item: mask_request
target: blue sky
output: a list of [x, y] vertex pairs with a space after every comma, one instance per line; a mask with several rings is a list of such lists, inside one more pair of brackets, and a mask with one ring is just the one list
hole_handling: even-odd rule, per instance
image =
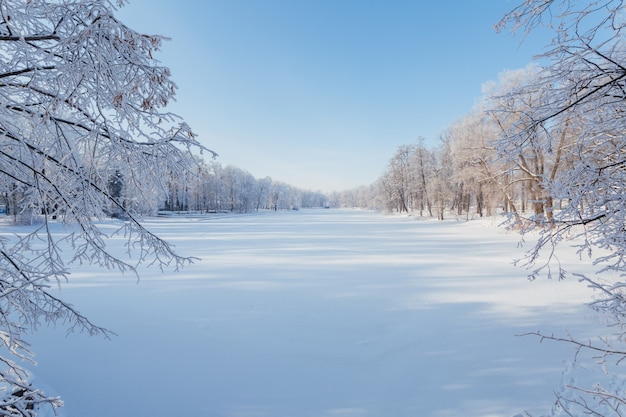
[[448, 125], [468, 112], [481, 94], [481, 86], [504, 70], [525, 67], [550, 39], [532, 35], [520, 46], [521, 38], [507, 33], [497, 34], [493, 27], [503, 14], [516, 6], [518, 1], [496, 0], [452, 0], [445, 2], [405, 0], [131, 0], [118, 13], [119, 18], [137, 31], [170, 37], [157, 58], [170, 68], [178, 86], [177, 101], [171, 108], [188, 122], [204, 144], [220, 154], [218, 160], [224, 165], [233, 164], [259, 177], [267, 176], [302, 188], [325, 191], [342, 190], [374, 182], [382, 173], [397, 147], [424, 137], [427, 144], [434, 145]]

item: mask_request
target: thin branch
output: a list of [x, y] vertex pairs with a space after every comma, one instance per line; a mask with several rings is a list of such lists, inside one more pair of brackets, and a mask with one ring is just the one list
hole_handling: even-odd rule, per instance
[[0, 35], [0, 41], [21, 41], [32, 42], [52, 40], [59, 41], [61, 40], [60, 36], [53, 34], [47, 35], [41, 35], [19, 36], [10, 36]]
[[539, 337], [541, 341], [546, 340], [550, 340], [558, 342], [566, 342], [570, 344], [574, 345], [580, 348], [592, 350], [598, 352], [609, 355], [615, 355], [626, 356], [626, 351], [615, 350], [611, 349], [603, 348], [593, 345], [590, 342], [586, 344], [578, 341], [572, 338], [565, 338], [559, 337], [552, 335], [545, 335], [538, 331], [536, 332], [531, 332], [515, 335], [519, 337], [530, 336], [534, 336]]

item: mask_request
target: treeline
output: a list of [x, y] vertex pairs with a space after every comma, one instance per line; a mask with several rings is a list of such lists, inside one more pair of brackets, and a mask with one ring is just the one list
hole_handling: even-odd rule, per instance
[[568, 110], [552, 120], [550, 124], [520, 136], [516, 126], [527, 126], [524, 117], [539, 108], [546, 97], [540, 89], [533, 89], [547, 74], [533, 65], [523, 69], [501, 73], [499, 80], [485, 84], [483, 98], [470, 112], [450, 125], [434, 146], [428, 146], [422, 138], [414, 143], [400, 146], [388, 162], [386, 170], [374, 184], [343, 192], [333, 197], [344, 206], [383, 210], [389, 212], [403, 212], [442, 219], [448, 214], [469, 218], [487, 216], [498, 213], [508, 213], [519, 222], [524, 218], [539, 222], [552, 220], [555, 209], [562, 208], [571, 201], [571, 196], [563, 192], [557, 181], [570, 175], [573, 168], [587, 161], [619, 154], [618, 141], [614, 141], [614, 154], [610, 149], [610, 144], [585, 148], [584, 153], [577, 144], [580, 133], [591, 130], [587, 123], [598, 123]]
[[[301, 189], [283, 182], [273, 180], [269, 177], [255, 178], [251, 173], [232, 165], [224, 166], [216, 160], [205, 161], [200, 155], [192, 158], [182, 159], [178, 162], [187, 166], [186, 170], [170, 171], [155, 177], [143, 178], [134, 171], [132, 166], [116, 164], [101, 167], [94, 174], [92, 179], [110, 198], [102, 209], [103, 214], [110, 217], [125, 217], [127, 212], [137, 213], [143, 215], [154, 215], [161, 211], [210, 213], [221, 212], [230, 212], [243, 213], [262, 210], [293, 210], [303, 208], [324, 208], [330, 206], [329, 198], [322, 192]], [[13, 217], [14, 223], [29, 223], [46, 210], [55, 217], [64, 215], [67, 211], [55, 205], [52, 210], [40, 208], [30, 204], [29, 194], [33, 191], [28, 187], [9, 180], [2, 183], [2, 202], [7, 214]]]
[[163, 201], [161, 209], [169, 211], [194, 211], [206, 213], [224, 211], [242, 213], [263, 210], [289, 210], [303, 208], [320, 208], [327, 207], [329, 203], [328, 198], [324, 193], [317, 191], [304, 190], [280, 181], [274, 181], [271, 177], [257, 178], [247, 171], [232, 165], [223, 166], [219, 162], [212, 160], [207, 162], [199, 156], [195, 162], [194, 169], [189, 171], [185, 177], [169, 176], [167, 186], [168, 192]]

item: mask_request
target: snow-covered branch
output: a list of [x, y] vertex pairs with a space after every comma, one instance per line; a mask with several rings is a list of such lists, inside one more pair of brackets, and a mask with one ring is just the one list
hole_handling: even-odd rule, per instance
[[[138, 263], [177, 268], [193, 260], [176, 254], [170, 245], [143, 227], [141, 220], [145, 205], [128, 202], [119, 187], [130, 187], [138, 195], [166, 196], [166, 176], [171, 173], [182, 175], [193, 166], [193, 150], [212, 152], [199, 144], [190, 128], [177, 116], [166, 111], [165, 106], [172, 101], [176, 89], [168, 68], [160, 65], [154, 56], [161, 45], [162, 37], [135, 32], [114, 17], [115, 6], [108, 1], [94, 0], [35, 1], [5, 0], [0, 3], [0, 176], [0, 190], [8, 211], [15, 222], [28, 224], [24, 233], [0, 241], [0, 333], [2, 341], [10, 353], [24, 359], [33, 358], [24, 337], [25, 332], [44, 323], [63, 322], [68, 330], [108, 336], [112, 333], [94, 324], [77, 310], [54, 294], [53, 282], [59, 285], [69, 277], [69, 264], [93, 263], [122, 271], [135, 271]], [[28, 386], [27, 374], [7, 358], [1, 358], [7, 370], [0, 373], [0, 383], [8, 394], [0, 403], [0, 415], [35, 415], [40, 404], [60, 405], [59, 399], [47, 397]], [[96, 220], [109, 215], [120, 217], [120, 232], [127, 240], [128, 250], [134, 254], [134, 262], [107, 251], [108, 236], [101, 231]], [[54, 223], [65, 224], [61, 233]]]

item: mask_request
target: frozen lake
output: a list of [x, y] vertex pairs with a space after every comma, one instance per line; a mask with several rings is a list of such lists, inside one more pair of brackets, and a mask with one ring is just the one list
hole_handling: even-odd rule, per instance
[[[438, 222], [359, 211], [319, 210], [205, 218], [159, 218], [147, 220], [148, 228], [175, 244], [179, 253], [201, 259], [178, 273], [143, 269], [141, 280], [89, 267], [78, 268], [59, 294], [98, 324], [118, 333], [110, 340], [79, 335], [65, 336], [64, 328], [42, 329], [31, 338], [39, 364], [34, 370], [37, 377], [67, 402], [60, 415], [67, 417], [153, 416], [270, 417], [378, 417], [513, 416], [528, 411], [547, 415], [562, 384], [565, 362], [573, 357], [571, 347], [515, 335], [530, 331], [582, 332], [595, 325], [589, 310], [582, 305], [591, 294], [575, 280], [528, 282], [525, 271], [513, 266], [511, 261], [524, 253], [518, 248], [519, 237], [487, 223]], [[590, 269], [571, 256], [571, 262], [583, 273]]]

